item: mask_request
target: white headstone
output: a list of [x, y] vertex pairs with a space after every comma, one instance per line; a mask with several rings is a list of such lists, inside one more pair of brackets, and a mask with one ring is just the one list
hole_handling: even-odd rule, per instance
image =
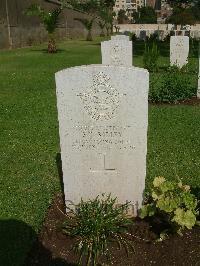
[[94, 198], [103, 193], [110, 194], [114, 197], [117, 196], [119, 205], [129, 200], [132, 204], [131, 214], [136, 214], [137, 207], [141, 207], [143, 190], [145, 186], [147, 141], [148, 109], [148, 99], [149, 77], [148, 71], [140, 68], [112, 66], [92, 65], [66, 69], [56, 73], [57, 99], [61, 152], [65, 197], [67, 205], [71, 203], [78, 204], [81, 199], [86, 200]]
[[132, 42], [130, 41], [124, 40], [126, 41], [120, 40], [113, 40], [109, 41], [105, 41], [101, 43], [102, 65], [107, 65], [126, 66], [132, 66], [133, 55], [132, 54]]
[[115, 36], [111, 36], [111, 40], [117, 40], [130, 41], [130, 40], [129, 36], [125, 35], [113, 35]]
[[198, 85], [197, 94], [197, 98], [200, 99], [200, 42], [199, 44], [199, 68], [198, 81]]
[[187, 36], [171, 36], [170, 41], [170, 62], [171, 66], [174, 65], [175, 65], [180, 68], [181, 68], [188, 63], [189, 47], [189, 37]]

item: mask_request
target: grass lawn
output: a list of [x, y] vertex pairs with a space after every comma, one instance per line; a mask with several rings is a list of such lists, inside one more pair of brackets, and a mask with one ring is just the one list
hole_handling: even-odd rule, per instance
[[[64, 68], [78, 65], [100, 63], [101, 59], [99, 40], [90, 43], [83, 41], [66, 41], [59, 44], [60, 51], [54, 55], [49, 55], [44, 51], [45, 45], [9, 51], [0, 51], [0, 121], [1, 125], [0, 138], [1, 159], [0, 180], [0, 265], [22, 265], [31, 244], [43, 221], [45, 213], [55, 193], [61, 190], [60, 181], [56, 161], [57, 155], [60, 151], [59, 143], [54, 73]], [[200, 106], [168, 106], [160, 105], [158, 106], [150, 106], [149, 111], [148, 151], [147, 164], [147, 189], [150, 182], [155, 176], [162, 175], [168, 178], [180, 177], [185, 182], [194, 187], [200, 187]], [[141, 44], [136, 44], [135, 48], [134, 65], [142, 67], [142, 49]], [[160, 65], [164, 66], [170, 63], [167, 48], [160, 59]], [[197, 58], [190, 58], [192, 64], [197, 65]]]

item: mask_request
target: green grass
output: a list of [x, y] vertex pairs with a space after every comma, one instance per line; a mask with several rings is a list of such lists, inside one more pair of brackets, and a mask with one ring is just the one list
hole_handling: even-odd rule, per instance
[[[55, 193], [61, 189], [56, 162], [57, 155], [60, 151], [59, 143], [54, 73], [64, 68], [79, 65], [97, 63], [101, 63], [100, 47], [99, 40], [90, 43], [83, 41], [66, 41], [59, 44], [60, 51], [54, 55], [49, 55], [44, 51], [45, 45], [34, 47], [0, 52], [0, 123], [1, 127], [0, 136], [1, 163], [0, 176], [0, 243], [4, 248], [0, 250], [0, 259], [2, 256], [3, 265], [21, 265], [31, 244], [43, 221], [45, 213]], [[151, 179], [158, 175], [163, 175], [168, 178], [182, 177], [183, 181], [195, 187], [200, 187], [200, 107], [190, 106], [150, 106], [149, 113], [148, 150], [147, 167], [147, 178], [146, 183], [148, 188]], [[134, 65], [142, 66], [142, 44], [138, 43], [135, 47]], [[167, 47], [164, 56], [160, 58], [160, 65], [164, 66], [169, 63]], [[196, 64], [198, 58], [193, 57], [191, 61]]]

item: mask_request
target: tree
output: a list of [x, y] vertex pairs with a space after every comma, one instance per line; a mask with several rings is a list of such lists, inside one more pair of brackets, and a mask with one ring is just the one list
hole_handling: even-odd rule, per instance
[[105, 36], [104, 29], [106, 25], [106, 22], [104, 21], [99, 20], [98, 22], [97, 22], [101, 30], [100, 36], [103, 37]]
[[183, 6], [188, 5], [194, 5], [200, 0], [168, 0], [167, 2], [173, 7], [177, 6], [181, 6], [185, 5]]
[[[103, 25], [105, 21], [105, 26], [107, 29], [109, 28], [113, 29], [113, 19], [114, 15], [113, 8], [114, 5], [116, 0], [66, 0], [44, 0], [58, 5], [62, 5], [63, 7], [70, 8], [77, 11], [90, 15], [98, 21], [100, 20], [101, 18]], [[100, 27], [102, 27], [102, 23]]]
[[148, 6], [144, 7], [142, 7], [138, 9], [138, 12], [134, 12], [133, 14], [133, 18], [135, 22], [135, 23], [142, 24], [152, 24], [157, 23], [157, 16], [155, 11], [152, 7]]
[[82, 23], [82, 24], [86, 29], [88, 32], [86, 39], [87, 41], [91, 41], [93, 40], [92, 37], [92, 28], [95, 18], [88, 19], [86, 18], [75, 18], [75, 20], [76, 20]]
[[55, 38], [54, 34], [58, 23], [60, 12], [61, 14], [62, 8], [63, 7], [55, 8], [53, 11], [49, 12], [45, 11], [39, 6], [35, 4], [33, 4], [26, 10], [25, 14], [29, 16], [38, 16], [41, 20], [45, 28], [48, 33], [49, 38], [48, 47], [48, 51], [49, 53], [53, 53], [57, 52], [57, 50], [55, 42]]
[[127, 22], [128, 18], [126, 14], [126, 11], [122, 9], [120, 9], [118, 13], [118, 17], [117, 18], [118, 24], [123, 24]]
[[177, 6], [173, 8], [173, 12], [171, 16], [166, 20], [167, 23], [171, 23], [177, 25], [191, 25], [195, 24], [196, 20], [195, 16], [192, 11], [192, 8], [184, 8], [179, 6], [178, 8]]

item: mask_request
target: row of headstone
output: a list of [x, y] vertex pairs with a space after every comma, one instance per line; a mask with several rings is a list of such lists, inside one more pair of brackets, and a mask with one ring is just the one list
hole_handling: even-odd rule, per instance
[[103, 42], [101, 47], [102, 55], [102, 65], [96, 65], [80, 66], [66, 69], [56, 73], [57, 100], [61, 153], [63, 174], [64, 190], [66, 203], [66, 207], [77, 204], [82, 200], [94, 199], [98, 195], [103, 193], [110, 194], [118, 199], [118, 204], [122, 204], [128, 201], [132, 204], [129, 213], [135, 216], [142, 203], [145, 184], [146, 168], [147, 138], [149, 74], [147, 70], [140, 68], [132, 67], [132, 44], [126, 36], [116, 36], [107, 42]]

